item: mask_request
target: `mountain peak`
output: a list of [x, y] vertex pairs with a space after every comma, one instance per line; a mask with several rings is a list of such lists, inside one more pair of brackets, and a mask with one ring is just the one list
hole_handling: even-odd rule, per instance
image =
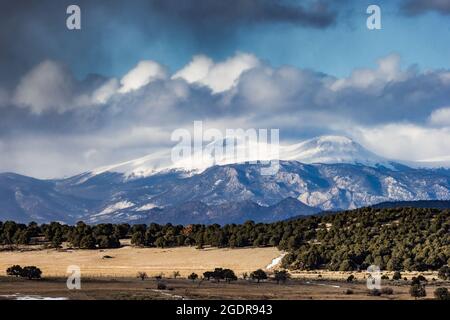
[[344, 136], [329, 135], [325, 136], [320, 136], [286, 147], [283, 153], [285, 160], [294, 160], [305, 163], [319, 163], [332, 164], [339, 163], [358, 164], [372, 166], [377, 166], [382, 165], [389, 168], [393, 166], [389, 160], [377, 155], [363, 147], [363, 146], [349, 138]]
[[[182, 170], [191, 173], [199, 173], [214, 165], [222, 165], [260, 161], [277, 160], [296, 161], [308, 164], [318, 163], [331, 164], [342, 163], [364, 165], [375, 167], [381, 165], [391, 169], [395, 169], [390, 161], [373, 153], [348, 137], [333, 135], [326, 135], [317, 137], [292, 145], [279, 146], [279, 153], [273, 157], [273, 149], [267, 148], [268, 144], [259, 150], [270, 150], [270, 152], [258, 153], [259, 158], [255, 158], [255, 154], [247, 152], [250, 147], [254, 150], [262, 146], [262, 142], [253, 142], [249, 146], [244, 139], [232, 139], [228, 137], [222, 140], [214, 141], [206, 145], [201, 154], [194, 154], [190, 157], [175, 163], [171, 161], [171, 150], [165, 150], [133, 160], [97, 169], [90, 173], [94, 175], [110, 171], [122, 173], [131, 178], [148, 176], [165, 171], [174, 170], [178, 171]], [[240, 157], [235, 157], [233, 152], [230, 159], [229, 154], [222, 154], [219, 159], [214, 154], [215, 147], [220, 146], [224, 147], [234, 143], [236, 150], [242, 151], [237, 153]]]
[[345, 136], [331, 135], [323, 135], [325, 136], [320, 136], [309, 140], [315, 140], [319, 142], [320, 143], [326, 143], [345, 144], [351, 144], [355, 143], [353, 140]]

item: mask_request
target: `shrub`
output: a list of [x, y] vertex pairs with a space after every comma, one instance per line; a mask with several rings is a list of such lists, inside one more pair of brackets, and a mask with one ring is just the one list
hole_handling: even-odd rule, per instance
[[392, 288], [388, 287], [384, 287], [381, 289], [381, 293], [385, 295], [392, 295], [394, 292]]
[[420, 275], [416, 278], [421, 282], [428, 282], [428, 280], [422, 275]]
[[21, 266], [17, 265], [13, 265], [13, 266], [7, 269], [6, 273], [10, 276], [20, 277], [24, 278], [28, 278], [29, 280], [34, 279], [40, 279], [42, 274], [41, 270], [35, 266], [25, 266], [23, 269]]
[[21, 277], [28, 278], [29, 280], [34, 279], [40, 279], [42, 274], [42, 271], [38, 268], [34, 266], [27, 266], [23, 268], [21, 273]]
[[267, 279], [267, 274], [261, 269], [257, 269], [259, 270], [254, 271], [250, 274], [250, 278], [254, 280], [257, 280], [258, 284], [261, 280], [263, 280]]
[[290, 277], [289, 273], [285, 270], [281, 270], [279, 271], [275, 271], [274, 274], [274, 279], [277, 283], [278, 285], [280, 282], [284, 283]]
[[159, 282], [157, 284], [157, 289], [160, 290], [165, 290], [167, 289], [167, 285], [165, 283]]
[[381, 278], [383, 280], [389, 280], [389, 277], [386, 275], [382, 275]]
[[396, 271], [393, 276], [392, 279], [395, 280], [401, 280], [401, 273], [398, 271]]
[[379, 296], [381, 295], [381, 291], [378, 289], [371, 289], [370, 291], [369, 289], [368, 295], [371, 296]]
[[212, 278], [218, 282], [223, 279], [227, 282], [235, 281], [237, 280], [237, 276], [235, 275], [234, 271], [230, 269], [216, 268], [215, 267], [214, 271], [208, 271], [203, 273], [204, 279], [205, 277], [208, 281]]
[[213, 277], [214, 273], [215, 272], [207, 271], [203, 273], [203, 277], [207, 279], [208, 280], [209, 280]]
[[229, 269], [223, 269], [222, 274], [223, 278], [229, 283], [232, 281], [236, 281], [237, 280], [237, 276], [235, 274], [233, 270]]
[[198, 275], [195, 273], [191, 273], [188, 277], [189, 280], [192, 280], [193, 283], [197, 278], [198, 280]]
[[155, 276], [156, 281], [157, 280], [159, 280], [163, 279], [164, 275], [164, 273], [160, 273], [160, 274]]
[[441, 287], [442, 288], [438, 288], [434, 291], [434, 295], [437, 300], [450, 300], [450, 294], [447, 288]]
[[21, 276], [21, 275], [23, 271], [22, 267], [19, 265], [14, 265], [10, 267], [6, 270], [7, 275], [9, 276], [13, 276], [17, 277]]
[[416, 284], [419, 285], [424, 282], [427, 282], [427, 279], [422, 275], [417, 276], [419, 277], [413, 277], [412, 280], [412, 285]]
[[443, 280], [447, 280], [450, 279], [450, 267], [448, 266], [444, 266], [440, 268], [438, 273], [438, 277]]
[[412, 284], [409, 291], [411, 296], [417, 299], [418, 298], [427, 296], [426, 295], [426, 290], [424, 285], [418, 284]]
[[146, 272], [138, 272], [137, 274], [137, 278], [140, 278], [142, 281], [146, 279], [147, 277], [148, 279], [148, 276]]

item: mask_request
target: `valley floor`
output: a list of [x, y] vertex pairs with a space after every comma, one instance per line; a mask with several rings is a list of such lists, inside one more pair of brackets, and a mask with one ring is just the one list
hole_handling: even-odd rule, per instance
[[245, 272], [249, 273], [259, 268], [263, 269], [271, 264], [273, 260], [283, 254], [275, 247], [259, 248], [239, 248], [235, 249], [223, 248], [205, 248], [200, 250], [193, 247], [159, 248], [137, 248], [126, 245], [118, 249], [92, 250], [57, 250], [53, 249], [0, 251], [0, 275], [6, 275], [6, 269], [13, 265], [27, 266], [31, 265], [39, 267], [42, 271], [44, 277], [52, 276], [61, 277], [67, 276], [67, 268], [71, 265], [79, 266], [83, 277], [135, 277], [138, 272], [146, 272], [150, 278], [162, 273], [167, 277], [171, 277], [174, 271], [179, 271], [181, 276], [185, 277], [194, 272], [201, 276], [206, 271], [210, 271], [217, 267], [233, 269], [237, 276], [241, 276]]
[[[272, 299], [305, 300], [409, 300], [413, 299], [408, 293], [409, 285], [387, 281], [384, 285], [393, 289], [393, 295], [382, 295], [378, 297], [369, 296], [368, 291], [364, 282], [350, 283], [344, 281], [292, 279], [285, 284], [277, 284], [271, 281], [258, 284], [244, 280], [239, 280], [230, 284], [224, 282], [216, 283], [208, 281], [198, 281], [194, 282], [184, 279], [166, 279], [160, 280], [167, 285], [167, 290], [157, 290], [157, 281], [153, 279], [142, 280], [134, 278], [91, 278], [82, 280], [81, 290], [67, 290], [65, 278], [49, 278], [32, 281], [14, 278], [0, 277], [0, 299], [77, 299], [85, 300], [108, 299], [117, 300], [194, 299], [242, 299], [261, 300]], [[431, 284], [426, 287], [427, 293], [427, 299], [432, 299], [436, 284]], [[450, 282], [438, 284], [450, 288]], [[352, 290], [352, 294], [346, 294], [348, 290]]]
[[[277, 263], [284, 253], [275, 248], [245, 248], [231, 249], [205, 248], [200, 250], [193, 247], [162, 248], [137, 248], [126, 244], [122, 248], [99, 250], [45, 249], [31, 246], [23, 247], [13, 251], [0, 251], [0, 299], [152, 299], [292, 299], [297, 300], [308, 299], [351, 299], [355, 300], [366, 299], [411, 299], [409, 292], [409, 281], [399, 281], [383, 280], [382, 287], [392, 287], [394, 294], [374, 297], [368, 295], [365, 272], [338, 272], [324, 271], [294, 272], [291, 279], [283, 285], [270, 280], [258, 284], [254, 282], [242, 279], [228, 284], [224, 282], [217, 283], [205, 280], [190, 281], [185, 278], [193, 272], [201, 276], [204, 271], [210, 271], [217, 267], [231, 268], [240, 279], [244, 272], [249, 273], [259, 268], [264, 269]], [[42, 280], [27, 280], [6, 276], [6, 268], [16, 264], [23, 266], [32, 265], [39, 267], [43, 271]], [[66, 284], [68, 265], [78, 265], [81, 269], [82, 290], [68, 290]], [[450, 287], [450, 283], [438, 280], [436, 272], [422, 272], [428, 280], [427, 297], [432, 299], [434, 290], [439, 286]], [[149, 278], [142, 280], [135, 277], [138, 272], [146, 272]], [[401, 275], [409, 280], [420, 273], [405, 273]], [[162, 282], [167, 286], [167, 290], [157, 290], [157, 283]], [[349, 283], [345, 280], [352, 273], [356, 279], [355, 283]], [[181, 278], [173, 279], [173, 271], [179, 271]], [[393, 273], [382, 272], [391, 278]], [[156, 280], [154, 276], [162, 276], [162, 280]]]

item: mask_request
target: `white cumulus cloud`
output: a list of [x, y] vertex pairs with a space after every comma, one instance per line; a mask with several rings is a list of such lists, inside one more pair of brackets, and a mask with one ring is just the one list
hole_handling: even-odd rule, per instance
[[93, 103], [103, 104], [107, 102], [117, 91], [119, 88], [119, 82], [116, 78], [112, 78], [107, 81], [93, 92], [92, 95], [92, 99]]
[[205, 79], [210, 71], [214, 64], [213, 60], [208, 57], [204, 55], [198, 55], [193, 57], [192, 61], [172, 76], [172, 79], [178, 79], [180, 78], [185, 80], [189, 83], [199, 82]]
[[430, 128], [412, 124], [402, 123], [389, 123], [391, 124], [382, 125], [369, 128], [360, 127], [356, 129], [359, 140], [371, 150], [387, 158], [412, 161], [421, 161], [434, 158], [445, 158], [450, 156], [450, 128]]
[[196, 83], [210, 88], [214, 94], [226, 91], [235, 86], [243, 72], [261, 65], [259, 61], [253, 54], [237, 53], [236, 55], [222, 62], [215, 63], [209, 58], [205, 56], [195, 56], [191, 62], [172, 76], [173, 79], [183, 79], [190, 83]]
[[441, 108], [433, 111], [430, 116], [429, 118], [429, 122], [433, 125], [440, 126], [450, 126], [450, 107], [444, 107], [446, 108]]
[[378, 60], [376, 69], [364, 68], [355, 69], [348, 78], [337, 79], [334, 83], [331, 84], [331, 89], [335, 91], [347, 88], [353, 88], [366, 89], [373, 86], [380, 86], [384, 85], [388, 82], [401, 79], [406, 77], [408, 75], [400, 69], [400, 56], [397, 54], [391, 54]]
[[127, 93], [131, 91], [136, 90], [156, 80], [165, 79], [167, 75], [166, 69], [159, 64], [153, 61], [141, 61], [120, 80], [121, 86], [119, 90], [120, 93]]

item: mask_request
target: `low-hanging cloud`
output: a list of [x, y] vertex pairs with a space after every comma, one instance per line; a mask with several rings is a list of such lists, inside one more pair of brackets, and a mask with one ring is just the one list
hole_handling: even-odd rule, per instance
[[[82, 11], [82, 29], [72, 32], [66, 29], [66, 8], [74, 2], [69, 0], [29, 0], [25, 1], [3, 1], [0, 13], [0, 42], [2, 46], [0, 53], [0, 87], [20, 78], [33, 66], [50, 57], [66, 62], [76, 69], [77, 76], [100, 70], [111, 70], [117, 68], [122, 72], [123, 66], [133, 63], [143, 50], [157, 50], [168, 56], [167, 61], [174, 56], [173, 50], [178, 50], [188, 42], [196, 50], [221, 52], [231, 44], [242, 30], [251, 27], [286, 24], [300, 28], [327, 28], [337, 23], [340, 7], [331, 0], [311, 0], [304, 2], [260, 0], [135, 0], [131, 3], [120, 0], [97, 1], [77, 0], [75, 4], [79, 5]], [[159, 44], [158, 49], [153, 47], [154, 42]], [[82, 50], [83, 59], [79, 59]]]
[[71, 76], [70, 72], [66, 70], [59, 64], [52, 61], [44, 61], [35, 67], [22, 78], [16, 90], [14, 97], [14, 101], [18, 106], [25, 107], [29, 107], [32, 112], [38, 114], [48, 110], [56, 110], [60, 112], [64, 112], [66, 107], [71, 105], [67, 102], [72, 99], [74, 87], [74, 80]]
[[445, 107], [443, 108], [437, 109], [432, 112], [429, 118], [429, 122], [433, 125], [437, 126], [446, 127], [446, 126], [450, 127], [450, 107]]
[[340, 78], [314, 71], [288, 66], [274, 68], [251, 54], [238, 53], [222, 61], [214, 61], [206, 56], [196, 56], [185, 66], [171, 73], [155, 61], [141, 61], [121, 78], [93, 76], [81, 81], [75, 79], [70, 69], [57, 62], [47, 60], [34, 67], [9, 91], [3, 89], [6, 100], [0, 120], [0, 145], [6, 157], [0, 157], [0, 171], [14, 171], [42, 177], [52, 177], [75, 173], [134, 158], [171, 146], [170, 133], [177, 128], [191, 128], [194, 120], [204, 120], [205, 126], [220, 128], [279, 128], [282, 141], [291, 143], [320, 134], [338, 134], [353, 137], [383, 156], [411, 160], [429, 159], [448, 155], [450, 148], [444, 141], [450, 141], [448, 102], [450, 98], [450, 71], [444, 69], [421, 71], [414, 66], [401, 69], [401, 56], [393, 54], [380, 58], [375, 68], [356, 69], [347, 77]]

